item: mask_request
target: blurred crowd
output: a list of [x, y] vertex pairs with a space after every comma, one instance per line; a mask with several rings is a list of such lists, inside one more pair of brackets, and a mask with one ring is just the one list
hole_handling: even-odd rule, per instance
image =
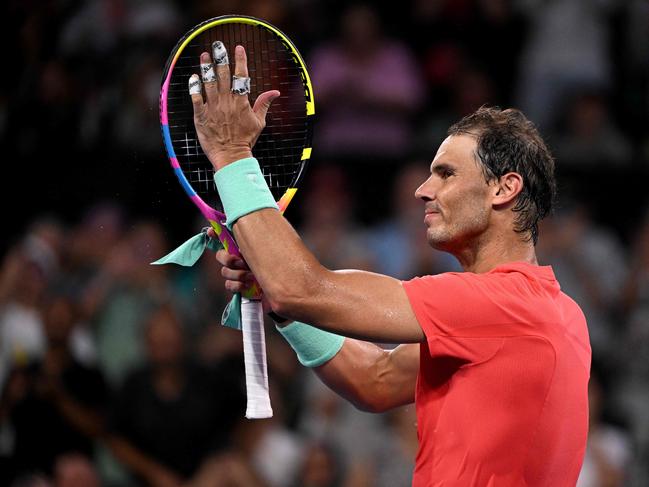
[[5, 155], [4, 234], [0, 247], [0, 484], [15, 487], [141, 486], [392, 487], [409, 486], [417, 443], [414, 409], [409, 406], [381, 416], [360, 412], [329, 391], [299, 363], [269, 322], [267, 340], [274, 417], [270, 420], [246, 421], [241, 335], [219, 324], [228, 297], [214, 259], [208, 254], [193, 268], [148, 265], [203, 227], [168, 169], [158, 125], [158, 92], [165, 60], [178, 38], [196, 23], [221, 14], [242, 13], [265, 19], [285, 30], [300, 49], [312, 74], [318, 120], [314, 134], [314, 156], [303, 191], [287, 214], [318, 258], [330, 268], [362, 268], [404, 278], [459, 269], [455, 259], [426, 246], [421, 204], [413, 197], [449, 124], [484, 104], [520, 107], [538, 126], [556, 156], [560, 195], [556, 214], [542, 225], [537, 249], [541, 264], [552, 264], [563, 289], [581, 305], [588, 319], [594, 358], [590, 390], [591, 423], [587, 453], [578, 487], [649, 486], [649, 199], [644, 184], [649, 178], [649, 3], [641, 0], [410, 0], [395, 6], [319, 0], [7, 0], [2, 7], [5, 76], [0, 79], [0, 141]]

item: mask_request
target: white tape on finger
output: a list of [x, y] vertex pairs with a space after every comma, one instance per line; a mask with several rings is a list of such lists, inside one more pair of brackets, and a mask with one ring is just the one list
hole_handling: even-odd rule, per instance
[[241, 95], [245, 95], [250, 93], [250, 77], [240, 77], [236, 75], [232, 77], [232, 86], [231, 90], [234, 94]]
[[218, 66], [225, 65], [229, 65], [229, 60], [228, 56], [227, 51], [224, 45], [221, 41], [215, 41], [212, 45], [213, 56], [213, 60], [214, 64]]
[[197, 94], [201, 94], [201, 82], [199, 77], [195, 74], [193, 74], [189, 79], [188, 86], [190, 95]]
[[216, 81], [216, 76], [213, 65], [212, 63], [200, 63], [201, 70], [202, 80], [207, 83]]

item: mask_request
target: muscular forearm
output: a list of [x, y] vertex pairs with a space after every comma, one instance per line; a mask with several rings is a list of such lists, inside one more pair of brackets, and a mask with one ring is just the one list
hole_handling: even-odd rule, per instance
[[400, 281], [390, 277], [363, 271], [331, 271], [323, 267], [306, 247], [288, 222], [275, 209], [263, 209], [240, 218], [234, 226], [234, 233], [243, 255], [260, 284], [274, 311], [279, 314], [342, 335], [375, 342], [396, 343], [413, 343], [422, 341], [424, 336]]
[[[281, 304], [285, 301], [318, 292], [316, 285], [325, 270], [306, 247], [292, 227], [275, 209], [264, 209], [249, 214], [239, 219], [234, 226], [234, 232], [237, 242], [248, 264], [264, 290], [266, 296], [272, 305]], [[293, 296], [298, 289], [301, 296]]]
[[343, 346], [333, 359], [314, 370], [321, 380], [334, 391], [351, 402], [360, 410], [372, 412], [382, 412], [414, 401], [415, 384], [419, 362], [419, 345], [402, 345], [391, 351], [387, 351], [372, 343], [351, 339], [346, 339]]

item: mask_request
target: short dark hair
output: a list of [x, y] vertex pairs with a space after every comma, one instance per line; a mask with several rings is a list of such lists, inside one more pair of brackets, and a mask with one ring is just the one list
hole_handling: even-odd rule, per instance
[[529, 237], [536, 245], [538, 238], [538, 222], [551, 213], [556, 197], [555, 165], [553, 157], [533, 123], [527, 119], [521, 111], [514, 109], [502, 110], [498, 107], [482, 107], [449, 128], [448, 135], [471, 135], [477, 139], [476, 159], [480, 162], [487, 182], [497, 179], [509, 172], [516, 172], [523, 177], [523, 188], [517, 199], [513, 211], [518, 213], [515, 219], [515, 231], [519, 233], [529, 233]]

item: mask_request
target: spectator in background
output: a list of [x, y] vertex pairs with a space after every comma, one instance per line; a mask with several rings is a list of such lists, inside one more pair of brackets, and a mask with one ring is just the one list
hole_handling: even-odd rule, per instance
[[[339, 485], [348, 485], [354, 487], [368, 487], [373, 486], [376, 448], [382, 442], [386, 441], [385, 435], [386, 427], [382, 416], [365, 414], [327, 388], [324, 384], [320, 382], [315, 374], [307, 373], [304, 387], [306, 395], [305, 408], [298, 424], [299, 431], [318, 445], [328, 445], [335, 452], [335, 456], [329, 456], [327, 450], [322, 451], [316, 446], [315, 458], [307, 457], [305, 468], [316, 469], [320, 462], [333, 464], [340, 479]], [[303, 471], [302, 475], [320, 477], [316, 472]], [[315, 466], [309, 462], [316, 462]]]
[[[432, 1], [426, 0], [414, 0], [407, 21], [408, 29], [404, 33], [421, 60], [431, 93], [430, 103], [434, 109], [447, 108], [446, 102], [462, 71], [480, 71], [494, 81], [494, 93], [496, 97], [491, 103], [510, 105], [517, 73], [521, 48], [526, 26], [513, 2], [506, 0], [455, 1], [451, 0]], [[477, 108], [458, 114], [462, 116]]]
[[387, 413], [385, 418], [388, 425], [389, 440], [378, 445], [375, 463], [375, 478], [372, 485], [376, 487], [409, 487], [412, 483], [412, 473], [414, 466], [413, 460], [416, 456], [418, 448], [418, 440], [416, 428], [417, 419], [414, 406], [406, 406], [398, 408]]
[[348, 176], [341, 168], [334, 166], [321, 165], [309, 172], [308, 180], [303, 195], [304, 199], [300, 207], [302, 211], [302, 221], [300, 232], [306, 244], [319, 258], [326, 265], [338, 268], [367, 268], [372, 264], [364, 247], [359, 228], [354, 218], [354, 201], [349, 186]]
[[101, 266], [84, 290], [84, 311], [95, 331], [98, 359], [101, 368], [112, 387], [118, 387], [129, 369], [143, 362], [143, 352], [141, 345], [142, 325], [146, 316], [161, 303], [168, 303], [174, 294], [165, 269], [160, 266], [153, 267], [149, 264], [164, 253], [165, 245], [163, 233], [159, 225], [151, 222], [139, 222], [110, 249]]
[[45, 476], [37, 474], [28, 474], [12, 482], [10, 487], [54, 487], [53, 485]]
[[595, 92], [590, 93], [586, 92], [576, 95], [568, 105], [564, 130], [558, 135], [556, 145], [556, 156], [562, 165], [568, 167], [593, 168], [599, 167], [608, 171], [611, 165], [625, 166], [631, 164], [632, 150], [629, 142], [613, 123], [606, 99], [603, 94]]
[[518, 0], [518, 4], [529, 18], [530, 30], [521, 61], [521, 71], [519, 81], [519, 105], [529, 118], [543, 129], [550, 128], [555, 123], [565, 96], [585, 86], [589, 87], [608, 88], [612, 82], [612, 68], [610, 58], [609, 17], [616, 5], [616, 0], [598, 0], [594, 1], [574, 0], [551, 1], [537, 0]]
[[[82, 303], [84, 294], [91, 281], [95, 278], [123, 237], [125, 232], [125, 219], [124, 210], [115, 202], [104, 202], [93, 205], [86, 209], [79, 223], [68, 230], [66, 234], [65, 247], [63, 254], [64, 265], [63, 274], [60, 279], [61, 285], [82, 296]], [[94, 310], [93, 305], [84, 302], [84, 319], [88, 319]]]
[[92, 463], [89, 462], [87, 458], [77, 454], [67, 454], [58, 458], [54, 471], [54, 487], [100, 487], [100, 481], [97, 472]]
[[40, 309], [47, 285], [47, 267], [51, 262], [51, 253], [49, 248], [44, 252], [38, 252], [35, 245], [30, 245], [28, 236], [22, 243], [14, 246], [5, 254], [0, 271], [0, 388], [4, 382], [14, 363], [27, 363], [42, 356], [45, 348], [45, 337], [40, 313]]
[[474, 32], [466, 32], [470, 45], [469, 49], [473, 60], [482, 68], [493, 82], [496, 98], [495, 102], [508, 106], [513, 103], [514, 90], [518, 72], [521, 50], [525, 38], [526, 24], [516, 6], [516, 2], [511, 0], [478, 0], [475, 10], [477, 14], [477, 18], [473, 27]]
[[425, 242], [425, 230], [421, 225], [421, 207], [419, 201], [413, 197], [413, 189], [429, 177], [428, 162], [417, 161], [403, 167], [397, 175], [392, 191], [391, 206], [392, 213], [391, 218], [383, 221], [368, 232], [366, 246], [373, 253], [374, 271], [403, 279], [410, 279], [417, 275], [434, 274], [454, 270], [460, 270], [457, 260], [449, 254], [432, 250]]
[[637, 231], [634, 238], [628, 279], [624, 287], [622, 302], [627, 320], [624, 337], [620, 351], [620, 377], [617, 384], [619, 389], [618, 400], [619, 409], [628, 415], [636, 451], [631, 477], [636, 483], [631, 485], [642, 485], [649, 476], [649, 417], [647, 413], [647, 404], [649, 404], [649, 362], [647, 358], [649, 354], [649, 211], [647, 211], [643, 223]]
[[80, 454], [88, 463], [94, 459], [93, 441], [104, 432], [103, 409], [107, 399], [107, 390], [101, 373], [96, 369], [83, 365], [75, 359], [69, 345], [71, 335], [77, 316], [74, 302], [67, 296], [53, 294], [48, 298], [44, 309], [43, 320], [46, 343], [46, 349], [41, 360], [14, 365], [6, 383], [2, 395], [0, 420], [8, 422], [13, 432], [13, 448], [11, 459], [14, 474], [18, 476], [29, 472], [38, 472], [48, 475], [54, 474], [56, 464], [61, 456], [69, 453]]
[[[231, 298], [223, 289], [224, 278], [213, 269], [213, 256], [212, 252], [206, 252], [198, 262], [192, 267], [183, 267], [179, 266], [170, 269], [171, 273], [170, 277], [173, 284], [174, 300], [178, 313], [182, 316], [185, 333], [188, 343], [195, 343], [199, 348], [199, 355], [206, 364], [215, 363], [230, 354], [242, 352], [241, 335], [228, 328], [221, 326], [221, 317], [227, 303]], [[206, 224], [203, 220], [196, 223], [196, 227]], [[227, 332], [234, 332], [230, 336]]]
[[422, 128], [418, 130], [416, 138], [417, 153], [428, 154], [431, 147], [436, 147], [443, 141], [446, 136], [447, 127], [457, 120], [485, 105], [493, 104], [496, 96], [492, 79], [483, 71], [468, 64], [463, 66], [453, 73], [452, 83], [448, 88], [448, 93], [445, 97], [444, 104], [436, 110], [432, 110], [428, 116], [424, 117], [421, 124]]
[[298, 476], [296, 480], [292, 485], [295, 487], [337, 487], [342, 485], [341, 461], [335, 447], [324, 442], [315, 441], [307, 447], [305, 458]]
[[156, 132], [159, 124], [158, 118], [151, 113], [158, 110], [160, 79], [162, 75], [162, 66], [160, 59], [164, 56], [154, 50], [145, 49], [137, 55], [130, 56], [126, 61], [131, 64], [123, 89], [121, 109], [115, 114], [114, 127], [114, 134], [124, 153], [129, 155], [136, 151], [138, 157], [149, 157], [159, 154], [160, 145], [159, 136]]
[[[236, 425], [232, 438], [232, 447], [228, 455], [236, 457], [249, 466], [250, 472], [258, 479], [258, 483], [267, 487], [288, 487], [297, 476], [305, 456], [305, 441], [294, 431], [289, 430], [286, 426], [285, 416], [286, 410], [284, 397], [278, 393], [281, 389], [275, 381], [275, 374], [270, 363], [269, 384], [273, 413], [272, 419], [249, 421], [241, 415]], [[233, 370], [237, 370], [238, 377], [243, 377], [243, 355], [238, 355]], [[240, 487], [246, 487], [250, 484], [244, 484]]]
[[[145, 327], [147, 364], [129, 373], [114, 403], [109, 444], [114, 453], [137, 477], [151, 487], [179, 486], [190, 479], [209, 478], [203, 469], [209, 471], [214, 467], [219, 451], [227, 445], [236, 418], [243, 416], [243, 393], [239, 383], [241, 376], [233, 376], [232, 370], [211, 370], [196, 364], [186, 356], [182, 325], [170, 307], [158, 308], [149, 315]], [[201, 486], [217, 485], [218, 477]]]
[[[55, 219], [45, 215], [35, 220], [19, 243], [9, 249], [0, 268], [0, 390], [7, 373], [14, 363], [22, 364], [41, 359], [46, 349], [46, 338], [42, 320], [42, 303], [54, 289], [60, 290], [67, 287], [63, 282], [65, 253], [68, 241], [65, 227]], [[74, 358], [88, 364], [92, 355], [89, 333], [77, 322], [70, 335], [70, 345]]]
[[625, 474], [631, 458], [631, 445], [629, 439], [623, 430], [606, 422], [603, 417], [603, 412], [609, 397], [609, 391], [605, 384], [604, 378], [596, 366], [592, 366], [588, 392], [589, 402], [589, 433], [586, 453], [579, 478], [576, 487], [623, 487], [625, 480]]
[[338, 38], [333, 42], [324, 44], [314, 49], [309, 63], [319, 106], [319, 117], [316, 143], [321, 153], [336, 157], [364, 157], [377, 164], [382, 160], [394, 163], [410, 149], [411, 119], [424, 97], [421, 74], [411, 52], [405, 44], [384, 35], [379, 17], [370, 5], [357, 5], [346, 8], [340, 19]]

